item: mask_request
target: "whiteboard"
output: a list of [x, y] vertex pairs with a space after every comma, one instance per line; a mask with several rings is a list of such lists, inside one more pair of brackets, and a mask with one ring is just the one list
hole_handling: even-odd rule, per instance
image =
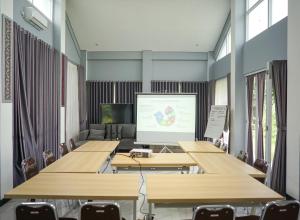
[[208, 138], [219, 139], [224, 129], [225, 124], [226, 120], [227, 110], [227, 106], [225, 105], [214, 105], [210, 107], [212, 108], [211, 109], [207, 125], [206, 131], [204, 136]]

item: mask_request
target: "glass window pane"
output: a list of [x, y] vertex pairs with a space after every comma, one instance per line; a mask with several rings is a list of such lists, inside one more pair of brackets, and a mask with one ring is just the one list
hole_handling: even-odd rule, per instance
[[227, 105], [227, 78], [223, 78], [216, 81], [215, 90], [215, 105]]
[[257, 111], [257, 105], [256, 107], [257, 101], [257, 87], [256, 78], [254, 79], [253, 88], [252, 106], [252, 133], [253, 151], [253, 157], [255, 161], [256, 156], [256, 152], [257, 138], [257, 117], [256, 119]]
[[226, 38], [227, 42], [227, 54], [231, 53], [231, 29], [229, 29], [227, 36], [227, 40]]
[[33, 5], [45, 15], [45, 16], [51, 20], [52, 20], [52, 0], [33, 0]]
[[273, 0], [272, 3], [272, 24], [274, 24], [286, 17], [288, 14], [288, 0]]
[[226, 57], [226, 42], [225, 40], [222, 46], [220, 51], [219, 52], [217, 59], [218, 60], [224, 57], [225, 55]]
[[271, 161], [273, 161], [274, 156], [276, 147], [277, 131], [277, 124], [276, 115], [276, 111], [275, 106], [276, 108], [275, 101], [275, 96], [274, 91], [273, 89], [272, 96], [272, 125], [271, 132], [272, 130], [271, 139]]
[[263, 31], [268, 28], [268, 2], [269, 1], [265, 0], [257, 6], [254, 10], [249, 13], [248, 22], [248, 40], [254, 37]]
[[248, 0], [248, 9], [250, 9], [254, 4], [255, 6], [255, 2], [256, 3], [260, 0]]

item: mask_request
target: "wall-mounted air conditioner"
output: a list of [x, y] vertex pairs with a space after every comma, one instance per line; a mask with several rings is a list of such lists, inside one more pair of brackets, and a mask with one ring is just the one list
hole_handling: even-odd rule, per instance
[[48, 21], [46, 17], [40, 12], [35, 8], [33, 7], [24, 7], [22, 14], [25, 20], [35, 27], [37, 29], [41, 31], [42, 30], [46, 30], [48, 27]]

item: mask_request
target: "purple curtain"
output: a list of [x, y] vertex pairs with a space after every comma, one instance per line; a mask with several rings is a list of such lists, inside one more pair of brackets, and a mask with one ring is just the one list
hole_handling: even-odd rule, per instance
[[265, 72], [260, 72], [262, 73], [257, 74], [257, 88], [258, 98], [257, 102], [258, 104], [257, 109], [258, 107], [258, 129], [257, 148], [257, 159], [264, 159], [264, 146], [263, 127], [263, 118], [264, 106], [265, 88]]
[[287, 61], [272, 61], [270, 68], [270, 73], [272, 78], [273, 88], [275, 96], [276, 121], [277, 125], [276, 147], [273, 162], [271, 180], [271, 188], [283, 195], [287, 194], [286, 193], [286, 141], [287, 109]]
[[113, 95], [114, 89], [113, 82], [109, 81], [88, 81], [86, 82], [87, 90], [87, 116], [88, 124], [95, 124], [100, 123], [100, 104], [109, 104], [113, 103]]
[[57, 51], [25, 30], [14, 22], [14, 73], [13, 122], [13, 153], [14, 175], [14, 186], [18, 185], [24, 181], [21, 165], [21, 161], [28, 157], [33, 157], [36, 161], [40, 170], [43, 166], [42, 152], [47, 149], [52, 151], [54, 155], [58, 158], [58, 147], [60, 139], [60, 76], [60, 55]]
[[247, 77], [247, 107], [248, 125], [247, 148], [248, 158], [247, 162], [251, 165], [253, 164], [253, 145], [252, 126], [252, 119], [253, 101], [253, 92], [254, 78], [255, 76], [253, 75], [251, 75]]
[[208, 82], [183, 82], [181, 83], [182, 89], [182, 93], [196, 93], [197, 95], [196, 117], [196, 138], [199, 140], [204, 140], [204, 135], [206, 128], [208, 117], [208, 107], [207, 109], [208, 103]]
[[154, 93], [178, 93], [179, 91], [179, 82], [175, 81], [151, 81], [151, 92]]
[[79, 109], [79, 114], [80, 130], [83, 130], [87, 128], [87, 109], [86, 90], [86, 79], [85, 70], [83, 66], [79, 65], [77, 66], [78, 72], [78, 83]]
[[117, 104], [134, 104], [135, 97], [135, 93], [142, 92], [142, 82], [133, 82], [125, 81], [123, 82], [116, 82], [115, 85], [116, 86], [115, 93], [115, 100]]
[[67, 83], [67, 73], [68, 63], [68, 59], [66, 55], [62, 54], [61, 63], [62, 63], [61, 80], [61, 106], [65, 106], [66, 102]]

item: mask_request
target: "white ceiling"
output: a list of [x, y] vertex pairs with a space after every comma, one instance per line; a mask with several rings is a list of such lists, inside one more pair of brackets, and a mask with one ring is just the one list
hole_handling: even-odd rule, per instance
[[230, 9], [230, 0], [67, 0], [67, 12], [82, 50], [97, 51], [139, 51], [143, 50], [164, 51], [198, 51], [205, 52], [213, 50], [221, 32]]

